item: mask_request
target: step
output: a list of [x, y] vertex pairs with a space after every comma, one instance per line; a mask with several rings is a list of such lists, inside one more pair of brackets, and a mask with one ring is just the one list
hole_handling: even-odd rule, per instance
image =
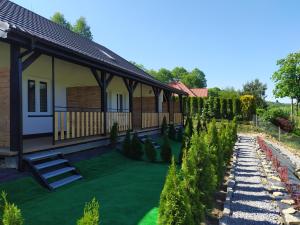
[[44, 174], [42, 174], [42, 177], [46, 179], [48, 179], [62, 174], [72, 171], [76, 170], [75, 169], [74, 167], [65, 167], [63, 168], [49, 172], [48, 172]]
[[68, 160], [64, 159], [56, 159], [58, 160], [54, 160], [47, 162], [35, 165], [34, 166], [35, 168], [39, 170], [47, 168], [58, 165], [68, 162]]
[[40, 153], [28, 155], [24, 157], [25, 160], [32, 161], [36, 161], [49, 158], [57, 156], [61, 154], [60, 152], [56, 153], [58, 152], [48, 152], [46, 153]]
[[73, 175], [68, 177], [67, 177], [63, 179], [59, 180], [49, 184], [49, 186], [53, 189], [55, 189], [62, 186], [75, 181], [80, 179], [83, 177], [80, 175]]

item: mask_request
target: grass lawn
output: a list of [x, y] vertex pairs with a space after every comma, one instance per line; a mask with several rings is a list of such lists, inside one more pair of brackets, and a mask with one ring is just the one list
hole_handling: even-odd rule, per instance
[[[42, 225], [40, 224], [55, 225], [62, 224], [67, 225], [76, 224], [77, 219], [81, 217], [85, 202], [89, 201], [95, 196], [100, 203], [100, 210], [101, 224], [114, 225], [131, 225], [138, 224], [142, 225], [155, 224], [157, 217], [157, 208], [161, 191], [163, 187], [168, 165], [157, 163], [150, 163], [142, 161], [134, 161], [126, 158], [114, 151], [95, 158], [76, 163], [76, 166], [85, 179], [74, 183], [51, 192], [40, 186], [33, 178], [29, 177], [6, 183], [0, 185], [0, 190], [5, 190], [8, 194], [9, 201], [16, 203], [21, 208], [25, 221], [25, 225]], [[180, 149], [180, 143], [171, 141], [172, 146], [172, 150], [176, 156]]]

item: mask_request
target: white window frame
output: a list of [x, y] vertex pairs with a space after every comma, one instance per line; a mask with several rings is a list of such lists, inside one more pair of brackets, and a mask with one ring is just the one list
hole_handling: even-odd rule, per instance
[[[42, 115], [50, 115], [52, 114], [51, 97], [51, 92], [52, 88], [51, 85], [52, 85], [50, 80], [49, 79], [41, 78], [34, 76], [28, 76], [25, 81], [26, 82], [25, 89], [25, 96], [24, 100], [26, 101], [24, 108], [25, 113], [29, 116]], [[28, 84], [29, 80], [35, 81], [35, 112], [29, 112], [28, 109]], [[47, 112], [41, 112], [40, 105], [40, 82], [43, 82], [47, 84]]]

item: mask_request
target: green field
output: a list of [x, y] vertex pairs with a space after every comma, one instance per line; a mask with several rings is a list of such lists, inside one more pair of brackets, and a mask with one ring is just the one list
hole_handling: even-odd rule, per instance
[[[81, 161], [75, 164], [84, 178], [80, 181], [74, 183], [55, 191], [51, 192], [42, 187], [32, 177], [27, 177], [0, 185], [0, 190], [5, 190], [8, 194], [9, 200], [15, 203], [21, 208], [25, 221], [25, 225], [61, 225], [75, 225], [76, 221], [82, 214], [85, 202], [89, 201], [95, 196], [100, 203], [100, 212], [101, 224], [106, 225], [131, 225], [138, 224], [142, 225], [151, 224], [155, 224], [160, 193], [162, 189], [167, 171], [168, 165], [160, 163], [150, 163], [143, 161], [136, 161], [126, 158], [116, 151], [112, 151], [101, 156], [88, 160]], [[172, 149], [174, 155], [178, 155], [180, 148], [180, 143], [171, 141]]]

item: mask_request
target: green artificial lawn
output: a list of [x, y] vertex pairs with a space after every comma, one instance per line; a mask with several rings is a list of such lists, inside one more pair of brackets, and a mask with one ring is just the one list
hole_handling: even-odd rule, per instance
[[[0, 190], [7, 191], [9, 201], [15, 203], [21, 210], [25, 220], [25, 225], [75, 225], [78, 218], [82, 216], [84, 205], [94, 197], [100, 202], [100, 216], [102, 225], [138, 225], [156, 224], [157, 216], [157, 207], [159, 202], [159, 198], [164, 182], [168, 167], [168, 165], [160, 163], [151, 163], [143, 161], [136, 161], [129, 159], [114, 151], [103, 155], [76, 163], [75, 165], [83, 176], [83, 179], [51, 192], [40, 186], [33, 178], [28, 177], [5, 183], [0, 185]], [[171, 141], [172, 149], [174, 155], [178, 156], [180, 149], [180, 143]]]

